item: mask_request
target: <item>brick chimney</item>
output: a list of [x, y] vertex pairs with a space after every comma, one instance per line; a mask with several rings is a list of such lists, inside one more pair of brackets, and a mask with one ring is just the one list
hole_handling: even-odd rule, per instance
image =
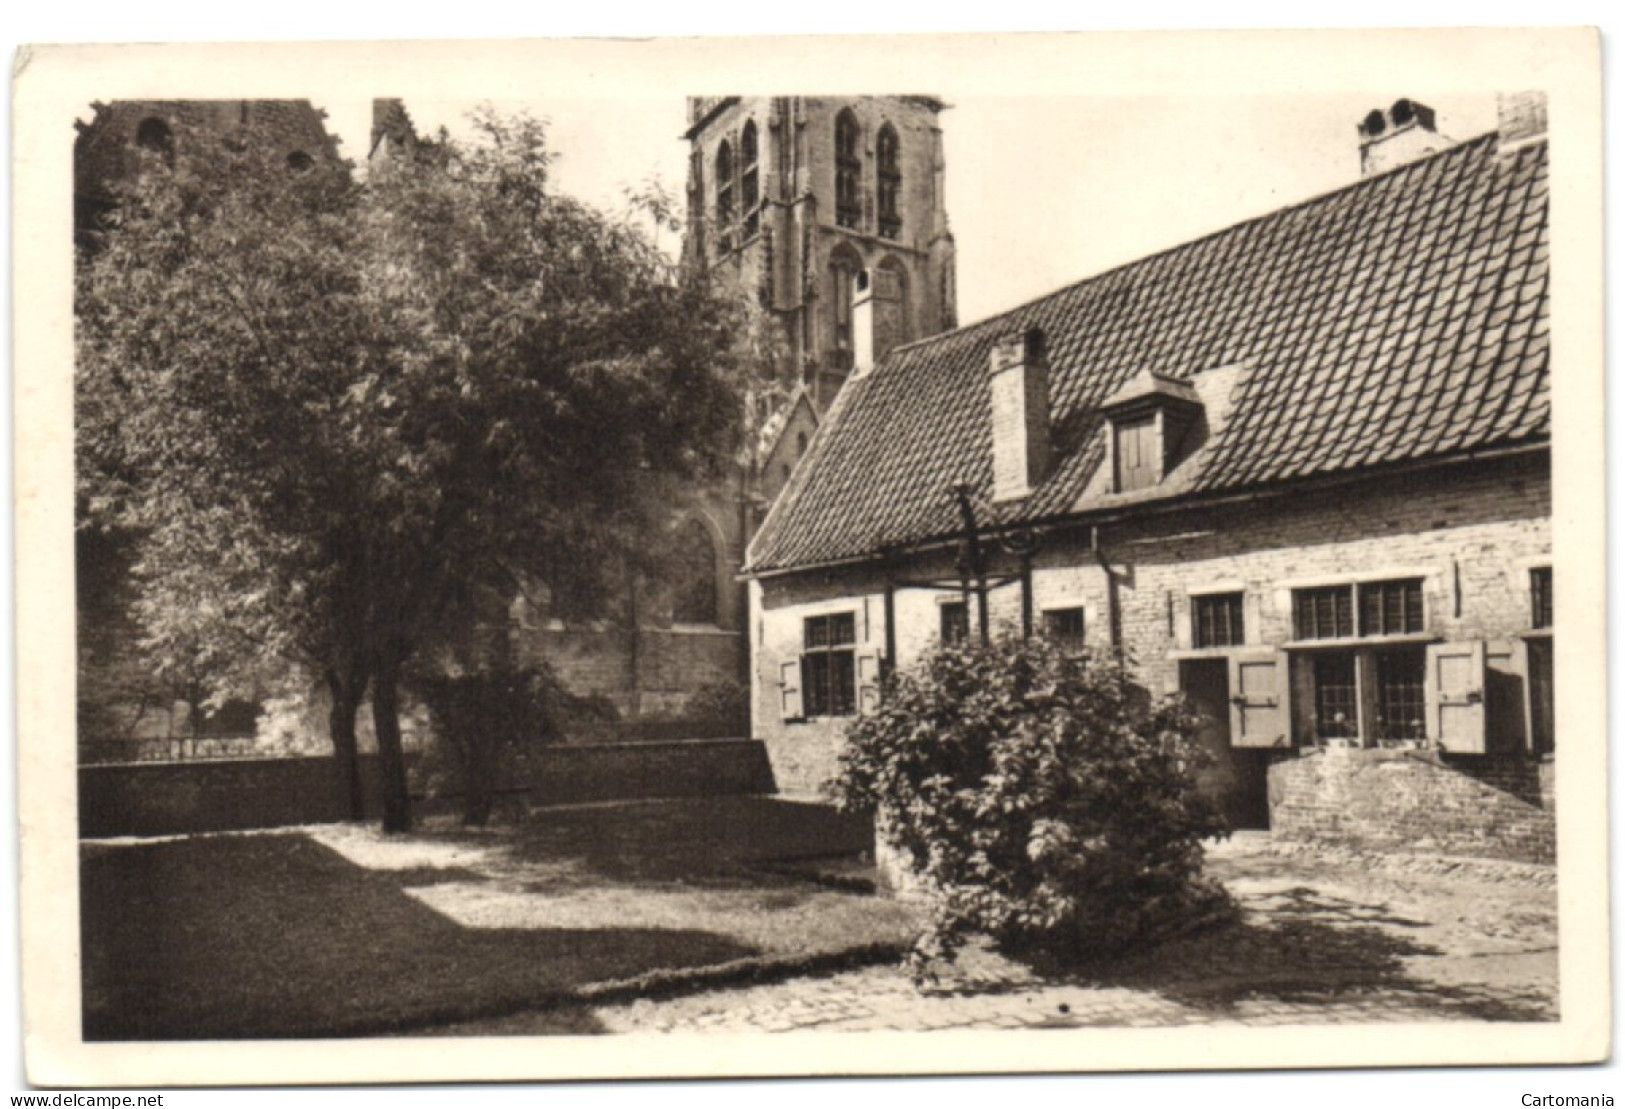
[[1438, 132], [1434, 110], [1411, 99], [1400, 98], [1388, 109], [1374, 109], [1359, 122], [1358, 128], [1362, 178], [1385, 172], [1439, 151], [1451, 145], [1451, 140]]
[[862, 270], [855, 278], [852, 317], [853, 339], [853, 377], [859, 377], [870, 371], [900, 340], [903, 308], [901, 280], [897, 274], [883, 268]]
[[1498, 123], [1498, 151], [1504, 155], [1515, 151], [1528, 144], [1545, 138], [1547, 130], [1547, 97], [1543, 91], [1526, 91], [1511, 93], [1500, 93], [1497, 97]]
[[1046, 473], [1051, 453], [1048, 399], [1048, 369], [1043, 332], [1035, 328], [1022, 333], [1009, 334], [996, 340], [990, 353], [990, 382], [994, 476], [993, 501], [998, 502], [1026, 497]]

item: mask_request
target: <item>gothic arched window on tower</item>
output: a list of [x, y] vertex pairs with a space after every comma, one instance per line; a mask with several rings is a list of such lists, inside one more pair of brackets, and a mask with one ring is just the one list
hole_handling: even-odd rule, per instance
[[[876, 269], [888, 275], [887, 281], [890, 295], [895, 299], [896, 308], [889, 323], [889, 330], [885, 338], [887, 349], [911, 341], [913, 329], [908, 273], [902, 262], [895, 256], [889, 255], [881, 260]], [[877, 346], [875, 357], [880, 357], [884, 352]]]
[[833, 349], [836, 354], [838, 369], [850, 367], [853, 347], [853, 305], [857, 277], [862, 267], [861, 261], [848, 248], [839, 250], [832, 255], [830, 263], [830, 316], [833, 322]]
[[741, 136], [740, 160], [741, 166], [741, 212], [744, 222], [743, 237], [748, 238], [756, 235], [759, 225], [758, 205], [760, 190], [759, 183], [757, 130], [754, 121], [748, 121]]
[[877, 137], [878, 227], [881, 235], [890, 238], [897, 238], [901, 232], [902, 222], [899, 209], [899, 200], [902, 178], [899, 159], [899, 146], [898, 135], [889, 123], [882, 126]]
[[716, 215], [718, 249], [725, 251], [732, 248], [732, 232], [734, 217], [734, 162], [732, 148], [725, 140], [719, 147], [716, 156], [716, 176], [717, 186]]
[[689, 520], [678, 533], [674, 547], [672, 618], [675, 623], [698, 624], [716, 624], [718, 616], [718, 594], [715, 546], [709, 531], [700, 520]]
[[837, 117], [835, 131], [836, 159], [836, 219], [839, 226], [855, 228], [860, 225], [862, 217], [860, 191], [861, 163], [859, 153], [859, 126], [855, 115], [848, 109], [843, 109]]

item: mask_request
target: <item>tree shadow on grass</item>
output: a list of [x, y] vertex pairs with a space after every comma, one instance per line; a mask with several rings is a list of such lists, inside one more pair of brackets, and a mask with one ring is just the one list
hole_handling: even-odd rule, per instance
[[685, 929], [469, 929], [453, 922], [406, 892], [426, 876], [412, 872], [370, 871], [299, 835], [201, 838], [87, 853], [81, 864], [81, 928], [84, 998], [83, 1033], [86, 1040], [205, 1039], [359, 1036], [494, 1016], [564, 1001], [583, 986], [699, 967], [718, 966], [756, 955], [756, 948], [724, 935]]

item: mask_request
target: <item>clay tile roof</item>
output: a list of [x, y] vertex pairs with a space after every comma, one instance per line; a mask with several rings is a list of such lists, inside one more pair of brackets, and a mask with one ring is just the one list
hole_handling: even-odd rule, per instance
[[762, 572], [848, 560], [954, 535], [959, 525], [952, 487], [967, 482], [985, 504], [993, 487], [988, 354], [999, 337], [1036, 327], [1045, 332], [1055, 459], [1032, 495], [1000, 508], [1003, 522], [1060, 518], [1110, 506], [1090, 501], [1091, 480], [1103, 463], [1102, 406], [1145, 370], [1189, 388], [1204, 372], [1238, 367], [1224, 420], [1182, 473], [1179, 495], [1236, 491], [1364, 468], [1547, 441], [1550, 427], [1546, 143], [1535, 142], [1503, 155], [1493, 133], [1379, 176], [1096, 276], [985, 321], [897, 349], [870, 373], [846, 384], [750, 548], [747, 570]]

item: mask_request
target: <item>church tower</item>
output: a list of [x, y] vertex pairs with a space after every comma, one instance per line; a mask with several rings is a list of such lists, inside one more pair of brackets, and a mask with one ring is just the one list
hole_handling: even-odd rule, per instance
[[860, 274], [869, 273], [872, 286], [875, 359], [893, 347], [955, 327], [955, 255], [944, 199], [944, 157], [938, 116], [947, 105], [929, 96], [892, 97], [690, 97], [686, 137], [691, 144], [685, 260], [733, 275], [781, 325], [787, 364], [776, 367], [778, 382], [789, 394], [804, 392], [818, 413], [825, 411], [853, 368], [858, 344], [852, 308]]

